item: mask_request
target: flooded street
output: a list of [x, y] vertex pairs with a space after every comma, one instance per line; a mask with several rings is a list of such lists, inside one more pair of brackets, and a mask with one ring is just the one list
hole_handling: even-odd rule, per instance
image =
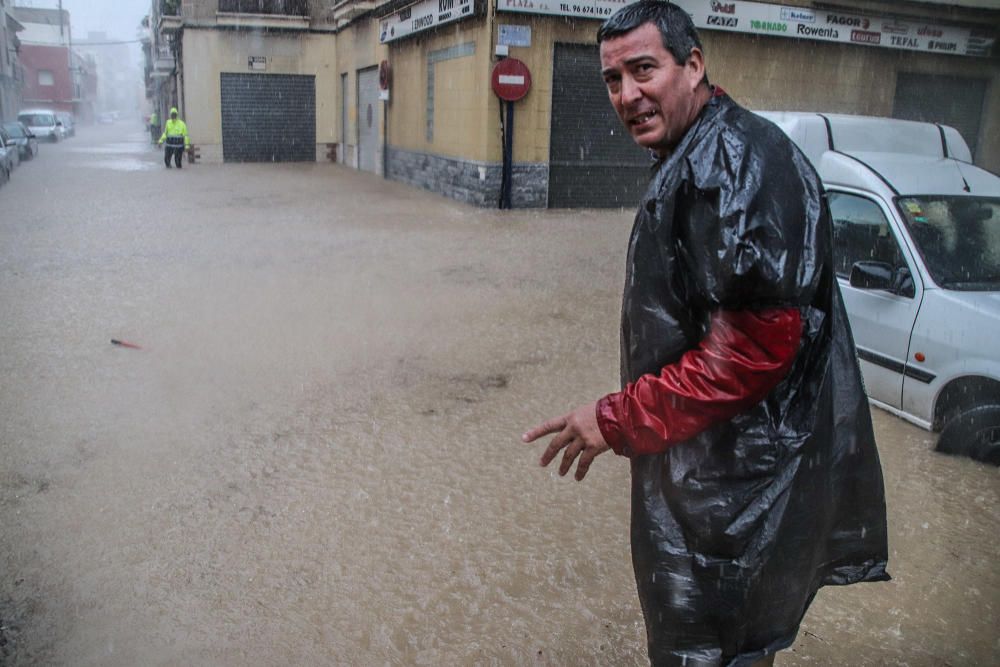
[[[525, 428], [618, 388], [618, 311], [632, 211], [495, 211], [478, 209], [333, 164], [190, 165], [168, 172], [138, 126], [124, 122], [85, 129], [16, 169], [0, 200], [0, 663], [58, 665], [640, 665], [646, 663], [645, 636], [629, 555], [629, 475], [626, 460], [602, 455], [582, 484], [536, 466], [542, 447], [519, 443]], [[987, 665], [1000, 663], [1000, 469], [934, 453], [932, 435], [873, 409], [887, 487], [892, 582], [821, 590], [792, 649], [779, 655], [776, 665]], [[142, 349], [110, 345], [111, 338], [129, 341]]]

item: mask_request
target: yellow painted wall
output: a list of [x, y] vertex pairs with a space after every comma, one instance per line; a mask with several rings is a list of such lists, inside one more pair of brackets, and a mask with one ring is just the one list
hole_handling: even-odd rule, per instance
[[[378, 43], [378, 20], [363, 18], [334, 34], [289, 33], [285, 34], [186, 28], [184, 32], [184, 102], [193, 143], [221, 144], [219, 72], [247, 72], [247, 56], [268, 55], [268, 73], [315, 74], [317, 101], [317, 143], [346, 142], [347, 161], [355, 165], [357, 72], [388, 58], [394, 71], [390, 102], [378, 109], [388, 108], [388, 144], [405, 150], [491, 163], [501, 162], [499, 104], [489, 85], [498, 24], [525, 25], [531, 27], [531, 48], [510, 48], [510, 55], [525, 61], [532, 73], [533, 86], [526, 98], [516, 103], [514, 159], [519, 163], [546, 163], [549, 155], [553, 55], [556, 43], [594, 44], [599, 21], [499, 12], [493, 20], [483, 15], [383, 45]], [[898, 71], [988, 79], [987, 102], [982, 118], [977, 162], [990, 169], [1000, 172], [1000, 68], [995, 60], [939, 55], [705, 30], [702, 34], [711, 79], [722, 86], [740, 103], [750, 108], [826, 111], [890, 116]], [[471, 42], [475, 44], [474, 54], [435, 63], [433, 140], [427, 141], [427, 90], [429, 53]], [[342, 136], [340, 74], [348, 73], [347, 136]]]
[[[490, 117], [497, 115], [495, 98], [490, 90], [489, 80], [492, 50], [488, 24], [484, 17], [476, 17], [389, 44], [389, 60], [393, 68], [393, 80], [389, 110], [389, 145], [412, 151], [476, 161], [499, 160], [499, 153], [493, 157], [488, 154]], [[469, 55], [435, 63], [434, 116], [433, 141], [427, 142], [427, 94], [429, 53], [471, 42], [475, 44], [475, 52]], [[496, 132], [495, 118], [492, 126]]]
[[[599, 21], [566, 19], [502, 12], [497, 14], [497, 25], [525, 25], [531, 27], [531, 48], [510, 47], [509, 56], [524, 61], [532, 75], [532, 86], [527, 96], [515, 104], [514, 159], [515, 163], [547, 163], [549, 159], [549, 143], [552, 91], [553, 62], [556, 43], [574, 43], [595, 44], [596, 31], [600, 25]], [[492, 113], [490, 133], [491, 143], [489, 150], [493, 161], [500, 161], [502, 154], [499, 133], [499, 111]], [[495, 95], [490, 92], [494, 108], [497, 103]], [[600, 72], [596, 71], [592, 74], [600, 80]], [[493, 43], [499, 30], [494, 30]]]
[[[1000, 172], [1000, 69], [995, 60], [900, 51], [876, 48], [747, 35], [706, 30], [701, 32], [711, 81], [719, 84], [745, 107], [766, 110], [810, 110], [884, 116], [891, 116], [897, 71], [988, 79], [987, 104], [983, 113], [977, 162], [988, 169]], [[533, 76], [532, 91], [516, 105], [515, 132], [515, 162], [548, 162], [554, 46], [556, 42], [594, 44], [599, 21], [573, 20], [499, 12], [496, 24], [529, 25], [533, 34], [531, 48], [510, 48], [510, 55], [526, 62]], [[501, 153], [497, 112], [489, 114], [487, 160], [499, 161]]]
[[250, 73], [247, 60], [251, 56], [267, 56], [267, 69], [261, 74], [298, 74], [315, 76], [316, 100], [316, 125], [317, 143], [335, 141], [337, 130], [336, 102], [339, 77], [334, 66], [336, 55], [336, 35], [330, 34], [293, 33], [282, 34], [242, 31], [186, 28], [183, 34], [185, 120], [188, 126], [192, 143], [204, 146], [222, 143], [220, 73]]
[[[377, 65], [388, 56], [388, 48], [379, 44], [377, 32], [378, 24], [376, 20], [362, 20], [351, 24], [337, 34], [337, 43], [335, 51], [335, 60], [332, 66], [336, 69], [334, 115], [334, 132], [332, 141], [341, 143], [340, 161], [357, 166], [356, 146], [358, 137], [357, 94], [357, 72]], [[347, 73], [347, 136], [343, 136], [341, 120], [342, 108], [340, 76]], [[379, 104], [379, 113], [377, 124], [381, 134], [382, 122], [381, 114], [383, 104]]]

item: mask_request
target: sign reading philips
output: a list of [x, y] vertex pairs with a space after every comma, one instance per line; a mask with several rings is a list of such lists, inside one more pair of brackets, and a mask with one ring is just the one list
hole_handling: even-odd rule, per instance
[[[914, 28], [893, 18], [785, 6], [740, 0], [673, 0], [676, 4], [690, 14], [697, 28], [879, 47], [979, 57], [988, 57], [994, 50], [995, 36], [986, 37], [967, 28], [937, 24], [913, 23]], [[497, 9], [501, 11], [600, 19], [604, 19], [635, 0], [497, 0]]]

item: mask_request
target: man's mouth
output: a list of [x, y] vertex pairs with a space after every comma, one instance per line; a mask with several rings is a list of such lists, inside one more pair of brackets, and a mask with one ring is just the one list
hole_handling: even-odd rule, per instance
[[633, 115], [629, 120], [629, 126], [640, 126], [644, 124], [650, 120], [656, 115], [657, 111], [650, 111], [639, 114]]

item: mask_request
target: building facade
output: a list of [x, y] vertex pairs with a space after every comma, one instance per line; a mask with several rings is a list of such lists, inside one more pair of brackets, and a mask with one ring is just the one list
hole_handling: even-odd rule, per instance
[[97, 75], [93, 59], [76, 52], [72, 47], [72, 37], [69, 12], [64, 10], [21, 7], [13, 7], [10, 12], [22, 27], [18, 36], [20, 42], [19, 55], [24, 74], [21, 108], [44, 108], [72, 113], [84, 122], [93, 118], [93, 101], [97, 83]]
[[22, 104], [22, 92], [24, 80], [24, 72], [19, 60], [20, 41], [16, 33], [25, 29], [8, 10], [7, 0], [0, 0], [0, 122], [14, 120]]
[[12, 11], [15, 17], [24, 27], [19, 36], [21, 43], [20, 56], [25, 75], [22, 106], [26, 108], [45, 108], [73, 113], [74, 109], [75, 88], [71, 68], [70, 45], [71, 41], [70, 16], [68, 11], [20, 7], [15, 7]]
[[[150, 38], [171, 42], [175, 95], [204, 161], [334, 160], [485, 207], [500, 203], [505, 161], [510, 172], [509, 202], [516, 207], [630, 206], [645, 183], [650, 159], [618, 124], [600, 76], [595, 34], [600, 22], [628, 0], [348, 0], [183, 0], [178, 3], [158, 2], [151, 16], [170, 3], [177, 13]], [[807, 110], [931, 120], [959, 128], [980, 165], [1000, 172], [1000, 58], [995, 47], [1000, 10], [978, 0], [922, 1], [841, 0], [834, 11], [828, 3], [799, 0], [781, 4], [743, 0], [677, 0], [700, 28], [711, 79], [746, 107], [762, 110]], [[512, 118], [493, 90], [493, 67], [503, 57], [520, 59], [529, 70], [530, 88], [512, 107]], [[509, 134], [513, 148], [509, 156], [503, 147]]]
[[[147, 92], [161, 119], [171, 106], [180, 107], [200, 161], [313, 161], [343, 158], [346, 154], [340, 132], [341, 78], [335, 63], [351, 60], [363, 68], [375, 56], [344, 49], [357, 31], [346, 28], [338, 39], [332, 5], [301, 0], [209, 0], [183, 3], [155, 3], [149, 22]], [[371, 37], [359, 49], [373, 53], [378, 43], [370, 26]], [[353, 156], [346, 161], [359, 164]]]

